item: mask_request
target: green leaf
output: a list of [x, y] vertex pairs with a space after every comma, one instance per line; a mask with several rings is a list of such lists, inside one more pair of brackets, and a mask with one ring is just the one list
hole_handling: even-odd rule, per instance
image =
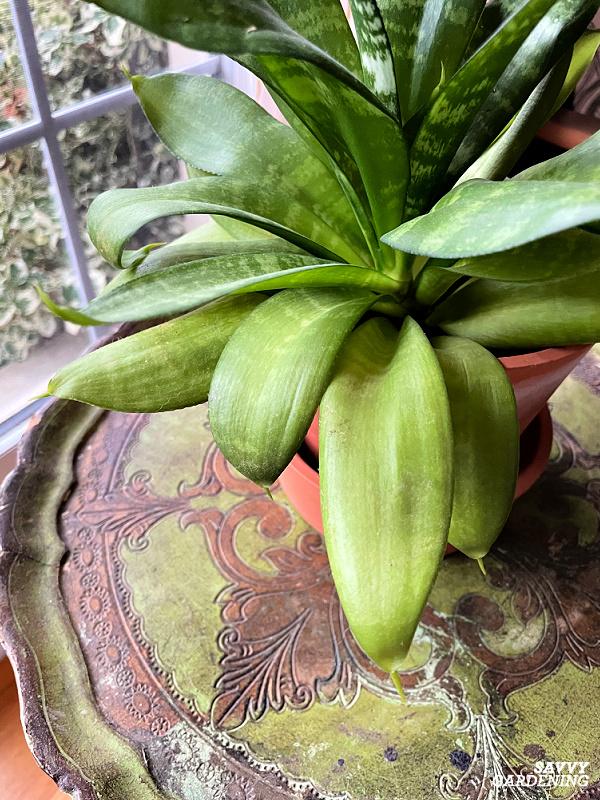
[[399, 2], [395, 0], [377, 0], [392, 48], [397, 85], [403, 120], [407, 121], [427, 102], [443, 76], [447, 78], [454, 74], [461, 61], [484, 4], [483, 0], [417, 0], [413, 2]]
[[500, 532], [512, 507], [519, 465], [519, 426], [513, 389], [510, 381], [500, 362], [489, 351], [472, 341], [455, 337], [439, 337], [431, 340], [443, 372], [449, 400], [454, 437], [454, 491], [451, 522], [448, 540], [456, 548], [475, 560], [486, 555]]
[[348, 22], [339, 0], [304, 0], [300, 3], [296, 0], [270, 0], [270, 4], [289, 25], [296, 31], [343, 64], [360, 78], [361, 72], [361, 63], [359, 53]]
[[529, 283], [577, 276], [592, 272], [600, 273], [600, 236], [575, 229], [553, 235], [505, 252], [460, 260], [454, 263], [449, 271], [465, 275], [504, 281]]
[[437, 303], [444, 294], [455, 284], [460, 281], [462, 276], [449, 269], [453, 262], [449, 260], [443, 268], [433, 264], [426, 264], [417, 277], [415, 281], [414, 293], [416, 301], [422, 306], [426, 307], [430, 307]]
[[124, 412], [156, 412], [186, 407], [206, 401], [213, 372], [224, 346], [240, 323], [264, 300], [264, 296], [250, 295], [243, 297], [230, 298], [106, 345], [65, 366], [51, 380], [48, 387], [49, 394]]
[[507, 176], [535, 137], [539, 129], [553, 115], [555, 99], [565, 79], [570, 60], [570, 54], [566, 53], [562, 58], [534, 90], [516, 116], [496, 140], [461, 176], [457, 184], [473, 179], [501, 180]]
[[600, 130], [580, 144], [560, 155], [537, 164], [517, 174], [512, 180], [519, 181], [566, 181], [578, 183], [600, 183]]
[[[291, 11], [291, 4], [284, 0], [277, 0], [271, 5], [264, 0], [204, 0], [201, 4], [194, 0], [170, 0], [167, 4], [161, 0], [99, 0], [96, 4], [110, 13], [115, 14], [143, 27], [160, 36], [177, 42], [193, 49], [239, 56], [268, 54], [278, 56], [282, 59], [305, 61], [315, 65], [368, 96], [371, 94], [353, 72], [327, 53], [291, 28], [273, 8], [279, 4], [283, 10]], [[295, 21], [303, 22], [299, 13]]]
[[[235, 56], [256, 73], [285, 103], [339, 168], [365, 212], [372, 211], [375, 229], [378, 236], [401, 220], [408, 174], [408, 158], [401, 129], [375, 95], [345, 67], [289, 28], [264, 0], [253, 0], [242, 5], [238, 0], [207, 0], [203, 3], [187, 0], [165, 3], [160, 0], [102, 0], [101, 7], [139, 24], [157, 34], [197, 49], [215, 51]], [[381, 261], [386, 256], [375, 253]]]
[[398, 115], [398, 100], [392, 53], [377, 0], [350, 0], [350, 4], [358, 38], [364, 81], [394, 115]]
[[596, 183], [578, 183], [560, 180], [503, 181], [498, 182], [476, 180], [462, 184], [453, 190], [429, 213], [409, 221], [383, 237], [383, 241], [394, 247], [413, 254], [442, 258], [463, 258], [500, 252], [570, 228], [579, 226], [600, 218], [600, 186]]
[[[144, 225], [160, 217], [188, 214], [214, 214], [230, 216], [260, 227], [283, 238], [317, 257], [335, 260], [343, 260], [326, 247], [307, 237], [319, 234], [319, 224], [306, 215], [305, 209], [299, 207], [291, 199], [282, 206], [277, 206], [278, 197], [251, 184], [236, 179], [220, 177], [193, 178], [168, 185], [141, 189], [116, 189], [103, 193], [92, 202], [88, 215], [88, 230], [92, 241], [102, 256], [113, 265], [120, 266], [123, 249], [128, 240]], [[306, 230], [304, 234], [286, 226], [286, 221], [295, 221]], [[261, 211], [272, 214], [274, 218], [259, 215]], [[244, 209], [257, 209], [259, 213], [253, 213]]]
[[[369, 269], [343, 264], [316, 261], [314, 257], [282, 254], [258, 255], [245, 254], [211, 258], [175, 265], [165, 270], [150, 272], [132, 278], [114, 290], [93, 300], [81, 311], [76, 311], [77, 320], [82, 325], [82, 314], [89, 318], [88, 324], [142, 320], [180, 313], [205, 304], [225, 295], [290, 288], [347, 286], [374, 291], [383, 294], [392, 293], [398, 289], [398, 284], [387, 276]], [[58, 309], [53, 310], [64, 319], [71, 320], [71, 309]]]
[[408, 192], [406, 214], [413, 217], [427, 207], [447, 170], [462, 139], [485, 100], [526, 37], [552, 5], [555, 0], [528, 0], [513, 13], [496, 32], [441, 88], [429, 106], [412, 145], [410, 160], [411, 180]]
[[452, 182], [487, 148], [526, 101], [531, 92], [563, 54], [569, 52], [571, 47], [585, 29], [597, 6], [596, 0], [559, 0], [550, 9], [527, 37], [495, 85], [493, 93], [482, 103], [453, 160], [448, 172], [448, 177]]
[[225, 457], [244, 475], [263, 486], [272, 484], [290, 461], [306, 434], [330, 378], [334, 360], [344, 339], [361, 316], [374, 302], [376, 296], [361, 291], [345, 289], [307, 289], [281, 292], [268, 300], [241, 326], [225, 348], [214, 375], [209, 396], [209, 412], [212, 432]]
[[575, 45], [570, 62], [569, 67], [562, 89], [558, 95], [550, 116], [560, 109], [574, 90], [577, 84], [591, 64], [597, 51], [600, 46], [600, 30], [592, 30], [584, 33]]
[[352, 209], [333, 174], [312, 153], [295, 131], [274, 119], [253, 100], [234, 87], [210, 77], [179, 74], [165, 74], [147, 78], [136, 76], [131, 81], [148, 120], [169, 150], [188, 164], [214, 174], [240, 177], [276, 197], [279, 203], [287, 204], [290, 198], [305, 209], [307, 218], [315, 218], [335, 232], [338, 246], [343, 247], [338, 234], [344, 232], [344, 256], [367, 261], [370, 256], [356, 223]]
[[596, 272], [572, 278], [527, 284], [503, 282], [479, 279], [465, 285], [438, 306], [427, 321], [432, 325], [436, 325], [449, 334], [470, 338], [489, 348], [523, 349], [592, 343], [600, 340], [600, 273]]
[[400, 668], [407, 653], [445, 549], [451, 511], [453, 475], [453, 447], [450, 413], [443, 377], [433, 349], [417, 323], [407, 317], [400, 332], [386, 320], [374, 318], [363, 324], [349, 337], [337, 361], [335, 375], [322, 400], [320, 411], [320, 457], [321, 499], [327, 552], [338, 594], [352, 633], [367, 655], [388, 673]]

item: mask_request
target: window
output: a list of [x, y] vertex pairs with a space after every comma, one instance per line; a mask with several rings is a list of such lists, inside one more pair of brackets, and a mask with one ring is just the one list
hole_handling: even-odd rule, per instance
[[[7, 462], [2, 456], [15, 444], [28, 418], [43, 404], [31, 398], [42, 392], [52, 372], [90, 346], [100, 335], [95, 329], [78, 329], [56, 320], [40, 303], [34, 287], [39, 284], [59, 302], [87, 302], [110, 277], [110, 268], [95, 253], [85, 234], [85, 214], [91, 200], [105, 188], [170, 182], [178, 177], [181, 168], [152, 132], [121, 69], [123, 62], [133, 72], [185, 71], [222, 77], [233, 82], [236, 68], [227, 60], [167, 43], [80, 0], [0, 0], [0, 463], [0, 480]], [[169, 220], [156, 223], [157, 239], [177, 235], [180, 222]]]

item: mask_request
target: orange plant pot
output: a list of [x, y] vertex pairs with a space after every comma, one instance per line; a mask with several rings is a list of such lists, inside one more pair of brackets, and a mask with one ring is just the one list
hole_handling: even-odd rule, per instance
[[[521, 434], [520, 461], [519, 474], [515, 494], [515, 500], [526, 492], [542, 474], [549, 458], [552, 442], [552, 423], [546, 402], [591, 347], [583, 346], [544, 349], [537, 352], [499, 358], [514, 387]], [[323, 528], [320, 505], [319, 472], [301, 454], [297, 453], [279, 479], [279, 483], [292, 504], [305, 521], [313, 528], [322, 533]], [[317, 463], [318, 455], [318, 416], [317, 412], [305, 439], [307, 457]], [[449, 545], [447, 554], [455, 549]]]

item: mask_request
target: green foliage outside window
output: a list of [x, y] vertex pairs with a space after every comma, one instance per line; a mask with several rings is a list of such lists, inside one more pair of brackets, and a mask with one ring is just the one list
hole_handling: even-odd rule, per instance
[[[40, 302], [33, 286], [39, 284], [59, 302], [76, 301], [75, 281], [61, 241], [61, 230], [50, 194], [40, 146], [36, 144], [0, 155], [0, 365], [26, 358], [30, 349], [44, 337], [53, 336], [60, 324]], [[167, 45], [163, 42], [93, 6], [69, 0], [34, 0], [31, 6], [52, 109], [70, 105], [123, 83], [121, 64], [129, 65], [134, 71], [155, 71], [168, 67]], [[61, 145], [82, 229], [86, 211], [93, 197], [108, 186], [134, 186], [167, 183], [178, 177], [178, 164], [160, 143], [138, 107], [86, 122], [63, 133]], [[14, 34], [9, 14], [0, 15], [0, 132], [32, 119]], [[85, 242], [92, 278], [97, 289], [104, 285], [110, 269]], [[170, 238], [182, 230], [180, 221], [166, 221], [152, 227], [152, 238]]]

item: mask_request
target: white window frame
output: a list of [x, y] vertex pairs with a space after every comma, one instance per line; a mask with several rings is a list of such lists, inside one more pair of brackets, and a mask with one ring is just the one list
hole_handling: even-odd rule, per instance
[[[0, 154], [37, 142], [41, 144], [51, 194], [56, 206], [67, 256], [75, 281], [80, 302], [83, 306], [93, 298], [94, 291], [79, 229], [76, 210], [58, 137], [61, 131], [112, 112], [125, 109], [138, 102], [131, 85], [122, 86], [96, 95], [70, 106], [52, 110], [50, 103], [28, 0], [9, 0], [10, 9], [33, 119], [16, 127], [0, 133]], [[27, 404], [18, 412], [0, 424], [0, 483], [12, 464], [17, 442], [33, 414], [39, 411], [47, 401], [39, 400]], [[214, 76], [235, 85], [243, 84], [245, 78], [242, 69], [224, 56], [213, 55], [182, 70], [188, 73]], [[86, 328], [89, 341], [92, 345], [104, 333], [95, 328]]]

